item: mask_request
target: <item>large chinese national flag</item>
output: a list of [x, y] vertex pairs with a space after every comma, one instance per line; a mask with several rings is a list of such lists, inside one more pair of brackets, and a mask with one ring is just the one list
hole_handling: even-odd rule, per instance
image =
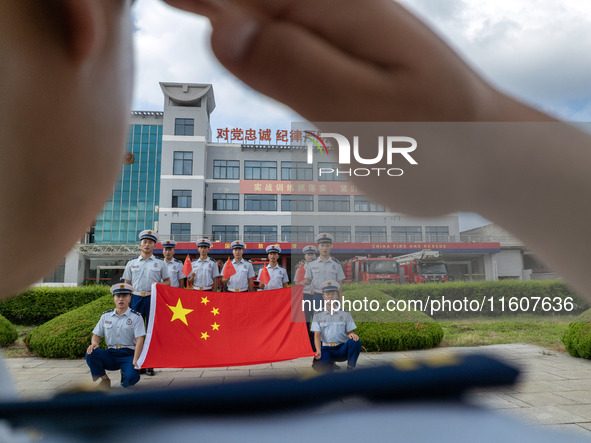
[[232, 293], [189, 290], [154, 284], [152, 288], [151, 311], [146, 340], [137, 365], [150, 368], [177, 368], [235, 366], [275, 362], [313, 355], [301, 309], [303, 294], [301, 286], [267, 291]]

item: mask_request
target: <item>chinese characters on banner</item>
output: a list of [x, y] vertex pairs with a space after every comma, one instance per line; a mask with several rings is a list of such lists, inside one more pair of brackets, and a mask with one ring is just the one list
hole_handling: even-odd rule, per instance
[[301, 181], [293, 182], [289, 181], [263, 180], [240, 180], [240, 188], [239, 192], [242, 194], [303, 194], [326, 195], [363, 195], [354, 184], [346, 182], [331, 182]]
[[[217, 128], [217, 140], [228, 142], [239, 142], [247, 144], [266, 143], [276, 143], [303, 144], [306, 133], [300, 130], [276, 130], [274, 134], [271, 129], [260, 129], [256, 130], [251, 128], [250, 129], [234, 128]], [[312, 133], [319, 136], [319, 131], [307, 131], [308, 134]]]

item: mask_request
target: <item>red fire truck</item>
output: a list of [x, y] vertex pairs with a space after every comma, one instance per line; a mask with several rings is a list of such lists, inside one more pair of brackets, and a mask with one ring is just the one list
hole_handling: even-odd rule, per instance
[[441, 257], [440, 251], [424, 250], [419, 252], [398, 256], [393, 259], [398, 263], [400, 271], [400, 283], [417, 283], [440, 282], [448, 282], [448, 273], [446, 265]]
[[399, 283], [399, 270], [398, 265], [393, 258], [380, 258], [362, 257], [356, 256], [346, 261], [343, 265], [346, 281], [358, 282], [382, 282]]

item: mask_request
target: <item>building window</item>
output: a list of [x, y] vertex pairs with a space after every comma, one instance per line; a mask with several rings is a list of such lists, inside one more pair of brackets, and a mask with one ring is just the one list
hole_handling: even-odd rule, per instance
[[193, 171], [193, 153], [189, 151], [174, 151], [173, 175], [192, 175]]
[[[318, 181], [347, 181], [350, 175], [341, 174], [337, 174], [339, 164], [330, 162], [318, 162]], [[328, 171], [332, 168], [333, 172]]]
[[192, 191], [190, 190], [172, 190], [172, 208], [191, 208], [192, 202], [191, 203]]
[[214, 168], [214, 179], [240, 179], [240, 161], [236, 160], [214, 160], [213, 164]]
[[386, 226], [356, 226], [355, 229], [355, 242], [386, 242]]
[[322, 195], [318, 197], [318, 211], [325, 212], [350, 212], [350, 200], [349, 196], [322, 196]]
[[425, 241], [449, 242], [449, 226], [425, 226]]
[[244, 161], [245, 179], [250, 180], [255, 180], [259, 179], [266, 180], [277, 180], [277, 163], [273, 161]]
[[314, 210], [314, 204], [312, 195], [287, 195], [285, 194], [281, 196], [281, 211], [306, 212], [310, 212]]
[[327, 233], [332, 235], [335, 242], [351, 242], [351, 228], [348, 226], [319, 226], [319, 233]]
[[314, 242], [314, 226], [281, 226], [281, 241], [288, 242]]
[[277, 226], [244, 226], [244, 242], [277, 242]]
[[367, 197], [363, 196], [359, 196], [355, 195], [354, 198], [354, 212], [384, 212], [384, 207], [381, 205], [373, 202]]
[[194, 136], [194, 119], [175, 118], [175, 135], [188, 136]]
[[227, 242], [231, 242], [238, 239], [239, 235], [239, 226], [235, 225], [213, 225], [212, 228], [213, 237], [213, 241]]
[[281, 164], [281, 180], [304, 181], [313, 181], [313, 165], [306, 162], [296, 162], [283, 161]]
[[186, 242], [191, 241], [190, 235], [191, 235], [191, 223], [171, 223], [171, 236], [173, 240], [178, 241], [184, 241]]
[[244, 211], [277, 211], [277, 195], [255, 194], [244, 194]]
[[392, 240], [394, 242], [418, 242], [422, 241], [422, 230], [421, 226], [394, 226], [391, 228]]
[[239, 211], [239, 194], [238, 194], [213, 193], [213, 211]]

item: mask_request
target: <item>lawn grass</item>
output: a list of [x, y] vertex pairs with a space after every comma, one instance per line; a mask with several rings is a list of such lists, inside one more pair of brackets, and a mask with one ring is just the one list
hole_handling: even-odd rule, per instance
[[492, 319], [481, 318], [458, 321], [438, 321], [444, 332], [444, 337], [440, 346], [452, 347], [475, 346], [480, 346], [496, 344], [523, 343], [535, 345], [556, 351], [567, 352], [561, 340], [570, 322], [575, 321], [576, 316], [540, 317], [530, 315], [514, 318]]
[[6, 358], [20, 358], [33, 357], [35, 356], [26, 346], [23, 341], [24, 337], [31, 331], [37, 327], [33, 325], [31, 326], [15, 325], [18, 335], [17, 340], [11, 345], [2, 349], [2, 355]]

